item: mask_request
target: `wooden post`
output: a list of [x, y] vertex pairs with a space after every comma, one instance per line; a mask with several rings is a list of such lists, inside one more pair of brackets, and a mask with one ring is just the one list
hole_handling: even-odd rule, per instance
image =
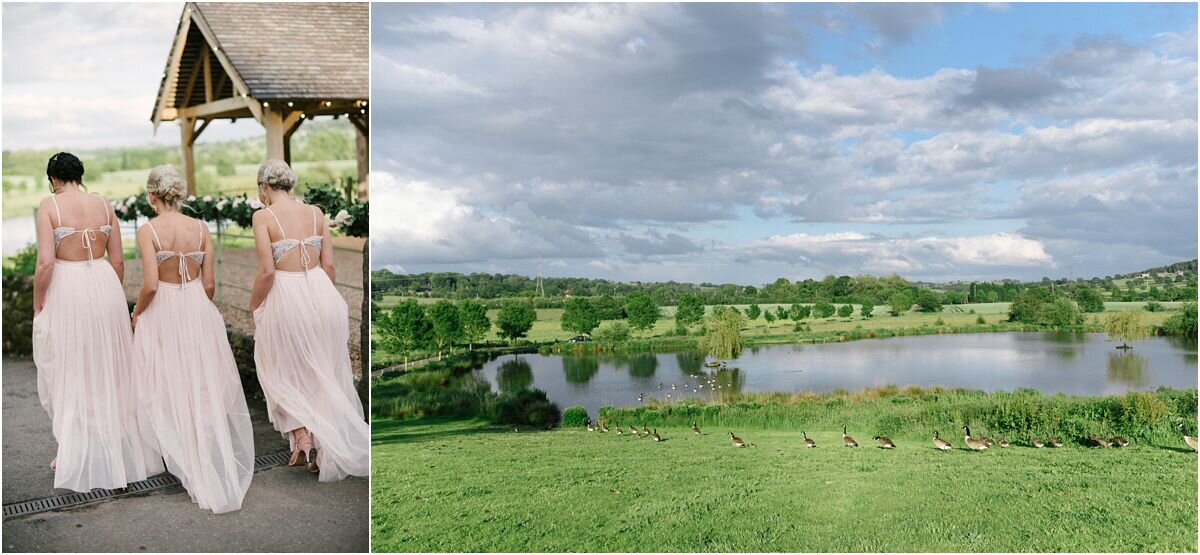
[[285, 140], [284, 117], [283, 113], [273, 106], [269, 106], [263, 108], [263, 124], [266, 129], [267, 155], [267, 159], [277, 159], [282, 160], [286, 157], [284, 144]]
[[367, 177], [369, 170], [369, 137], [364, 133], [362, 129], [356, 127], [356, 147], [357, 169], [358, 195], [359, 199], [366, 200], [369, 194], [369, 188], [367, 182]]
[[196, 176], [193, 149], [195, 135], [194, 131], [195, 119], [188, 117], [181, 117], [178, 120], [180, 126], [182, 163], [184, 174], [183, 176], [187, 183], [188, 195], [194, 195], [196, 191]]

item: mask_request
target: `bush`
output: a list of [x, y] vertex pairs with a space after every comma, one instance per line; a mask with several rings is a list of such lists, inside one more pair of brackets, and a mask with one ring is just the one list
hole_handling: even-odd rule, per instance
[[566, 428], [575, 427], [584, 427], [589, 421], [589, 416], [586, 408], [579, 406], [574, 406], [564, 410], [562, 417], [562, 427]]
[[556, 404], [549, 401], [544, 391], [526, 389], [512, 393], [507, 393], [499, 397], [494, 403], [490, 419], [496, 424], [511, 425], [524, 425], [540, 427], [544, 426], [548, 427], [557, 424], [562, 416]]
[[4, 356], [28, 356], [32, 355], [33, 289], [33, 276], [16, 273], [6, 273], [3, 277], [3, 350]]
[[1167, 335], [1177, 335], [1197, 337], [1197, 302], [1188, 302], [1183, 304], [1182, 308], [1167, 319], [1162, 326], [1163, 333]]
[[9, 257], [5, 262], [2, 270], [5, 275], [12, 273], [30, 276], [34, 275], [37, 259], [37, 247], [35, 242], [30, 244], [16, 252], [13, 256]]
[[614, 322], [607, 327], [597, 330], [594, 336], [595, 340], [608, 343], [621, 343], [629, 340], [631, 333], [629, 326], [623, 322]]
[[1164, 310], [1164, 306], [1160, 303], [1156, 301], [1148, 301], [1143, 307], [1143, 309], [1149, 312], [1159, 312]]
[[980, 325], [984, 325], [986, 324], [986, 320], [985, 319], [982, 315], [978, 315], [976, 319], [976, 324]]

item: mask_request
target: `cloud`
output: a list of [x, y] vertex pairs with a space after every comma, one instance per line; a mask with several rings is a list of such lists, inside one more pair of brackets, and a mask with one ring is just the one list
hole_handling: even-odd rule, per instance
[[[774, 272], [892, 269], [924, 276], [988, 275], [995, 277], [1041, 277], [1037, 264], [1068, 263], [1101, 271], [1111, 266], [1076, 249], [1097, 250], [1080, 232], [1063, 234], [1054, 227], [1092, 229], [1103, 217], [1120, 218], [1111, 208], [1102, 216], [1081, 196], [1040, 217], [1044, 205], [1032, 191], [1049, 184], [1105, 180], [1133, 171], [1158, 173], [1157, 194], [1139, 199], [1138, 211], [1185, 227], [1195, 220], [1195, 183], [1197, 116], [1195, 33], [1161, 33], [1145, 40], [1082, 33], [1064, 46], [1002, 67], [945, 65], [921, 73], [889, 71], [887, 64], [849, 72], [832, 55], [813, 62], [815, 33], [832, 33], [851, 43], [867, 28], [879, 44], [922, 46], [927, 30], [967, 13], [983, 18], [988, 10], [962, 10], [954, 6], [600, 5], [377, 6], [376, 67], [412, 67], [377, 79], [374, 120], [374, 166], [404, 181], [455, 192], [455, 202], [504, 231], [520, 230], [524, 244], [542, 244], [551, 233], [580, 248], [547, 243], [541, 251], [604, 262], [604, 268], [569, 263], [563, 270], [630, 279], [695, 275], [724, 276], [744, 282]], [[520, 248], [484, 253], [462, 241], [446, 263], [525, 268]], [[1175, 239], [1170, 250], [1147, 242], [1164, 240], [1169, 232], [1130, 235], [1125, 241], [1164, 262], [1195, 255], [1195, 238]], [[840, 248], [822, 252], [816, 243], [791, 250], [766, 243], [772, 236], [811, 241], [848, 228], [871, 239], [834, 242]], [[781, 258], [756, 257], [752, 271], [739, 263], [759, 251], [808, 259], [803, 269]], [[418, 88], [417, 72], [439, 93], [397, 94], [403, 87]], [[412, 41], [400, 36], [410, 29], [431, 34], [431, 41]], [[1010, 19], [1024, 7], [1013, 7], [1002, 15]], [[704, 265], [687, 260], [703, 251]]]

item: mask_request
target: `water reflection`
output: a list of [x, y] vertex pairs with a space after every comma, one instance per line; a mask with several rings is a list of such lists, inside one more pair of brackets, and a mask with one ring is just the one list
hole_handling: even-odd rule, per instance
[[725, 370], [703, 368], [703, 358], [696, 352], [667, 353], [540, 355], [506, 356], [487, 362], [478, 373], [500, 392], [532, 387], [546, 391], [550, 399], [563, 407], [582, 405], [592, 410], [604, 405], [628, 407], [651, 402], [694, 398], [723, 401], [747, 392], [854, 391], [887, 384], [958, 387], [991, 391], [1010, 391], [1028, 387], [1048, 394], [1089, 395], [1121, 394], [1130, 389], [1196, 388], [1196, 340], [1155, 337], [1137, 342], [1135, 351], [1121, 356], [1103, 334], [1013, 333], [916, 336], [820, 345], [777, 345], [748, 349]]
[[588, 355], [580, 356], [562, 356], [562, 368], [567, 382], [575, 384], [586, 384], [599, 372], [600, 362], [597, 357]]
[[1135, 386], [1145, 386], [1147, 370], [1149, 361], [1140, 355], [1129, 352], [1120, 353], [1108, 352], [1107, 359], [1106, 375], [1109, 383], [1120, 383]]
[[501, 363], [497, 372], [497, 383], [501, 392], [508, 393], [513, 393], [529, 388], [534, 379], [532, 366], [522, 357], [517, 357], [506, 360]]
[[624, 364], [626, 365], [631, 376], [642, 378], [646, 378], [653, 377], [659, 365], [657, 356], [650, 354], [640, 354], [636, 355], [630, 355], [624, 358]]

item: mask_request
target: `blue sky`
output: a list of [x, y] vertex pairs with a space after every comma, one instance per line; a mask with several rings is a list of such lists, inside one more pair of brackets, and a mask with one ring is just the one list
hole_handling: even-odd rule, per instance
[[634, 280], [726, 281], [752, 284], [833, 274], [890, 273], [931, 280], [1105, 276], [1197, 256], [1196, 6], [1192, 4], [781, 4], [423, 5], [381, 4], [373, 10], [373, 204], [395, 215], [373, 229], [374, 265], [399, 271], [534, 272], [540, 257], [547, 274]]

